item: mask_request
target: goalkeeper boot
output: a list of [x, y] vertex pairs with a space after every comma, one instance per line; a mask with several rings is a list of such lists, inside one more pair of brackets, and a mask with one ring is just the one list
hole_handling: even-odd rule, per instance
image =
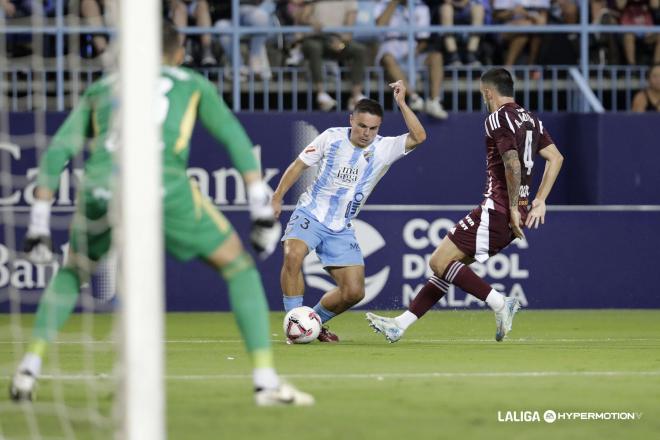
[[370, 327], [372, 327], [376, 333], [380, 333], [384, 335], [387, 340], [391, 343], [397, 342], [402, 337], [404, 330], [397, 325], [395, 319], [381, 316], [368, 312], [366, 314], [366, 318], [369, 322]]
[[315, 400], [312, 396], [297, 389], [292, 385], [282, 381], [277, 388], [259, 388], [255, 389], [255, 402], [257, 406], [281, 406], [285, 405], [300, 406], [309, 406], [314, 404]]
[[327, 342], [334, 343], [339, 342], [339, 337], [335, 334], [329, 330], [327, 326], [322, 326], [318, 337], [316, 338], [321, 342]]
[[496, 334], [495, 339], [499, 342], [503, 340], [506, 335], [512, 330], [512, 324], [515, 314], [517, 313], [521, 306], [518, 300], [514, 298], [508, 297], [504, 301], [504, 306], [501, 311], [495, 312], [496, 322]]
[[29, 370], [21, 370], [16, 372], [11, 381], [9, 391], [10, 399], [16, 402], [31, 401], [34, 399], [37, 379]]

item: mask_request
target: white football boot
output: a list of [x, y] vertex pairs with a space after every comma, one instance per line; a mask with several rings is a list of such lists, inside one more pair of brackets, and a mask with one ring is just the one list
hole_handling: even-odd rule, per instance
[[279, 386], [273, 389], [263, 388], [255, 390], [255, 402], [257, 406], [281, 406], [285, 405], [300, 406], [312, 406], [315, 402], [314, 397], [297, 389], [292, 385], [282, 381]]
[[20, 370], [15, 373], [10, 384], [9, 391], [10, 399], [16, 402], [30, 401], [34, 400], [37, 380], [35, 375], [27, 370]]
[[495, 338], [498, 342], [502, 341], [507, 334], [512, 330], [512, 323], [515, 315], [521, 307], [520, 302], [515, 298], [507, 297], [504, 301], [504, 306], [501, 311], [495, 312], [496, 322], [496, 334]]
[[369, 325], [373, 328], [375, 332], [383, 334], [390, 343], [396, 342], [403, 336], [404, 330], [397, 325], [395, 319], [381, 316], [368, 312], [366, 314], [366, 318], [369, 322]]

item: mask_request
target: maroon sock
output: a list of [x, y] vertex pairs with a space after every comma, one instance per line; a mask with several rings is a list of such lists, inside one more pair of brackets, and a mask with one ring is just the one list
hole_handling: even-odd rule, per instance
[[443, 280], [460, 288], [464, 291], [484, 301], [492, 289], [492, 287], [475, 274], [469, 267], [457, 261], [454, 261], [448, 265], [442, 278]]
[[434, 275], [428, 281], [422, 289], [418, 293], [410, 305], [408, 310], [420, 318], [447, 293], [450, 284]]

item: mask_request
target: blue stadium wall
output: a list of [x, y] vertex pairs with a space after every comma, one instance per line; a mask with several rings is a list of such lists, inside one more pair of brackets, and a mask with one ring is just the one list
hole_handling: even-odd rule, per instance
[[[567, 206], [547, 214], [546, 225], [537, 231], [529, 231], [526, 242], [516, 242], [484, 265], [475, 265], [474, 269], [496, 287], [521, 299], [529, 308], [660, 308], [658, 261], [660, 257], [660, 206], [640, 210], [636, 205], [660, 205], [660, 117], [653, 115], [604, 115], [548, 114], [541, 117], [567, 161], [548, 203], [555, 205], [587, 205], [591, 207]], [[416, 152], [395, 163], [376, 189], [355, 225], [366, 258], [367, 294], [361, 308], [395, 309], [405, 307], [429, 275], [426, 261], [447, 230], [481, 200], [485, 177], [484, 115], [458, 114], [443, 122], [424, 119], [429, 139]], [[239, 118], [259, 148], [262, 165], [273, 186], [307, 140], [327, 127], [348, 125], [347, 114], [240, 114]], [[199, 126], [192, 137], [191, 174], [199, 180], [201, 188], [221, 207], [243, 237], [247, 236], [249, 227], [243, 191], [237, 190], [227, 156]], [[198, 262], [180, 263], [167, 257], [167, 310], [229, 310], [225, 286], [211, 269]], [[7, 294], [11, 284], [32, 302], [51, 276], [55, 266], [36, 266], [9, 252], [13, 241], [3, 226], [0, 239], [0, 311], [8, 311]], [[268, 260], [259, 264], [272, 310], [281, 309], [279, 274], [282, 256], [280, 249]], [[306, 303], [313, 305], [332, 282], [312, 256], [305, 263]], [[3, 143], [0, 148], [12, 164], [12, 174], [34, 180], [35, 149], [16, 150]], [[55, 225], [64, 222], [71, 216], [75, 178], [65, 172], [55, 208]], [[31, 186], [2, 193], [0, 208], [25, 220]], [[455, 289], [437, 307], [483, 307], [482, 303]], [[12, 137], [34, 132], [33, 114], [11, 114]], [[382, 135], [399, 135], [405, 128], [399, 114], [389, 113], [381, 130]], [[47, 130], [50, 134], [63, 119], [63, 114], [48, 114]], [[53, 235], [58, 248], [66, 243], [67, 235], [60, 231]], [[537, 184], [544, 169], [540, 159], [534, 169]], [[285, 203], [293, 204], [300, 189], [291, 193]], [[626, 207], [602, 209], [594, 205], [630, 205]], [[20, 244], [24, 229], [14, 230]]]

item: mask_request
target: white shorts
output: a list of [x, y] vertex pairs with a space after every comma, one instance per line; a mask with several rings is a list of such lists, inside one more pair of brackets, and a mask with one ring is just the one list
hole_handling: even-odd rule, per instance
[[[378, 65], [386, 54], [390, 54], [395, 58], [398, 63], [406, 62], [409, 51], [408, 40], [401, 40], [393, 39], [384, 41], [380, 46], [374, 61]], [[425, 62], [427, 54], [424, 53], [417, 55], [416, 60], [417, 65], [421, 65]], [[416, 47], [416, 43], [413, 49]]]

